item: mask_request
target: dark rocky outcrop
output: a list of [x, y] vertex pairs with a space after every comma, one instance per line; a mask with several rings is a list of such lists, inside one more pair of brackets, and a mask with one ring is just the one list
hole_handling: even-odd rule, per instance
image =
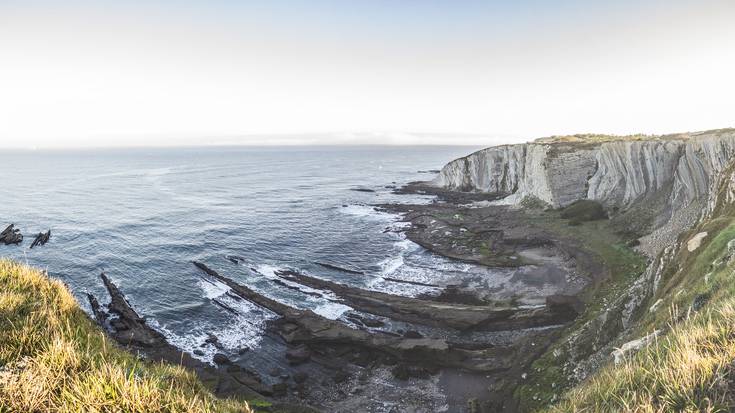
[[51, 231], [50, 228], [47, 232], [43, 233], [44, 232], [39, 232], [39, 233], [35, 238], [30, 247], [31, 249], [35, 247], [36, 246], [42, 246], [46, 244], [49, 240], [51, 235]]
[[15, 244], [20, 244], [23, 240], [23, 236], [18, 228], [15, 227], [14, 224], [9, 224], [0, 234], [0, 241], [6, 245]]
[[[225, 397], [239, 397], [265, 399], [272, 394], [271, 388], [260, 383], [260, 378], [244, 370], [225, 369], [215, 368], [197, 359], [169, 344], [162, 334], [148, 325], [145, 320], [131, 306], [121, 291], [104, 273], [100, 275], [111, 299], [106, 311], [92, 294], [87, 295], [96, 320], [103, 326], [107, 325], [110, 335], [119, 343], [155, 361], [163, 360], [173, 364], [182, 365], [194, 371], [204, 383], [209, 385], [217, 395]], [[217, 354], [215, 362], [219, 364], [230, 365], [229, 360], [224, 354]]]
[[265, 296], [218, 273], [201, 262], [193, 262], [196, 266], [210, 276], [224, 283], [243, 298], [268, 309], [281, 316], [271, 324], [271, 329], [287, 343], [295, 347], [304, 349], [304, 354], [300, 351], [290, 353], [294, 360], [302, 361], [306, 349], [313, 351], [317, 348], [323, 352], [328, 348], [346, 350], [344, 354], [363, 355], [371, 354], [368, 360], [377, 361], [385, 358], [398, 359], [421, 366], [439, 366], [463, 369], [470, 371], [496, 372], [510, 369], [517, 358], [510, 355], [515, 354], [522, 358], [535, 353], [538, 346], [532, 350], [524, 345], [508, 347], [489, 345], [480, 345], [468, 346], [438, 338], [412, 338], [400, 337], [379, 331], [375, 332], [351, 328], [339, 321], [328, 319], [308, 310], [295, 309]]
[[347, 268], [344, 266], [337, 265], [324, 262], [315, 261], [314, 263], [323, 267], [330, 269], [335, 270], [346, 273], [360, 275], [364, 275], [364, 272], [358, 270]]
[[513, 307], [498, 308], [431, 301], [360, 289], [309, 276], [292, 271], [278, 271], [277, 275], [312, 288], [329, 290], [335, 293], [349, 305], [361, 311], [393, 319], [417, 324], [452, 328], [460, 330], [470, 330], [499, 331], [561, 324], [572, 320], [576, 315], [570, 317], [567, 311], [557, 312], [548, 307], [528, 309]]

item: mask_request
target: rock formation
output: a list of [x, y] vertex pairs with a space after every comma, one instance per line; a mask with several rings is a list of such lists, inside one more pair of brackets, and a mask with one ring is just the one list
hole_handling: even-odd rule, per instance
[[46, 233], [40, 232], [39, 233], [35, 238], [30, 247], [31, 249], [35, 247], [36, 246], [42, 246], [46, 244], [49, 240], [51, 235], [51, 230], [49, 229]]
[[9, 224], [0, 234], [0, 242], [2, 242], [6, 245], [15, 244], [19, 244], [23, 241], [23, 236], [20, 232], [20, 229], [15, 228], [14, 224]]
[[600, 137], [580, 136], [540, 139], [531, 143], [490, 147], [451, 162], [445, 166], [431, 184], [438, 187], [462, 191], [494, 194], [501, 198], [498, 204], [517, 205], [527, 199], [536, 199], [556, 208], [584, 199], [597, 201], [612, 212], [636, 210], [636, 215], [643, 221], [635, 223], [652, 231], [650, 235], [642, 240], [644, 252], [653, 257], [666, 245], [670, 245], [681, 230], [694, 224], [706, 208], [706, 201], [721, 173], [735, 153], [735, 129], [720, 130], [653, 137]]
[[555, 207], [566, 206], [579, 199], [597, 200], [609, 207], [625, 208], [644, 198], [652, 196], [662, 190], [667, 190], [672, 206], [683, 206], [707, 193], [713, 179], [735, 152], [735, 129], [638, 139], [623, 138], [603, 140], [585, 139], [542, 139], [531, 143], [487, 148], [447, 164], [433, 181], [435, 185], [466, 191], [479, 191], [506, 195], [505, 203], [518, 203], [526, 196], [535, 197]]
[[[531, 203], [557, 209], [567, 207], [580, 201], [598, 202], [609, 216], [614, 227], [636, 241], [629, 243], [647, 256], [649, 263], [643, 272], [601, 308], [590, 313], [568, 331], [563, 339], [554, 344], [553, 354], [548, 354], [546, 360], [555, 360], [555, 367], [564, 373], [565, 379], [574, 384], [585, 379], [614, 357], [618, 363], [629, 353], [643, 347], [662, 332], [658, 330], [648, 335], [636, 334], [637, 322], [646, 314], [663, 311], [675, 288], [680, 292], [685, 287], [672, 280], [687, 257], [697, 253], [714, 236], [705, 227], [710, 220], [734, 215], [735, 209], [735, 130], [728, 129], [657, 137], [627, 137], [579, 136], [542, 139], [530, 143], [487, 148], [447, 164], [427, 188], [436, 187], [439, 195], [448, 190], [477, 194], [495, 195], [496, 200], [489, 202], [474, 202], [471, 206], [503, 205], [521, 208]], [[539, 390], [545, 373], [538, 368], [528, 379], [529, 383], [519, 394], [532, 394], [534, 402], [524, 401], [522, 410], [533, 410], [537, 399], [547, 403], [555, 401], [554, 388]], [[701, 294], [690, 304], [689, 311], [697, 311], [709, 297]]]

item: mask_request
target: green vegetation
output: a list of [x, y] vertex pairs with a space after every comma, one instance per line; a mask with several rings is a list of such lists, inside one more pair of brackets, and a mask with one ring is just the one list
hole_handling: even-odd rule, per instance
[[0, 413], [53, 412], [202, 412], [252, 412], [247, 403], [216, 399], [192, 373], [178, 366], [142, 361], [108, 341], [104, 333], [87, 317], [63, 283], [50, 279], [40, 271], [6, 260], [0, 260]]
[[[598, 275], [598, 281], [587, 289], [583, 297], [587, 304], [585, 311], [573, 324], [564, 331], [564, 335], [539, 358], [532, 365], [523, 383], [515, 391], [515, 398], [519, 401], [521, 411], [534, 411], [557, 401], [563, 392], [575, 384], [564, 364], [590, 354], [595, 350], [598, 344], [611, 339], [623, 329], [619, 324], [589, 326], [589, 322], [595, 318], [627, 290], [630, 286], [643, 272], [646, 266], [645, 258], [626, 246], [629, 240], [618, 234], [609, 220], [602, 220], [582, 222], [575, 226], [570, 226], [567, 221], [561, 218], [561, 211], [548, 211], [541, 213], [529, 213], [527, 218], [535, 224], [545, 228], [559, 236], [570, 240], [590, 256], [591, 262], [583, 260], [577, 262], [585, 273]], [[573, 335], [577, 338], [572, 345], [566, 345], [567, 339]], [[603, 267], [607, 273], [599, 274]]]
[[585, 200], [579, 200], [562, 209], [560, 215], [564, 219], [569, 219], [569, 225], [578, 225], [583, 222], [599, 220], [607, 218], [607, 215], [602, 205], [597, 201], [583, 199]]
[[620, 135], [598, 134], [589, 133], [585, 134], [563, 135], [557, 135], [536, 139], [534, 143], [599, 143], [615, 141], [631, 141], [648, 140], [657, 138], [659, 136], [653, 135], [638, 134], [632, 135]]
[[549, 204], [542, 200], [534, 196], [529, 195], [525, 197], [521, 200], [520, 204], [524, 209], [531, 210], [542, 210], [546, 209], [551, 208], [550, 204]]
[[732, 393], [735, 374], [732, 363], [735, 358], [735, 284], [732, 279], [735, 253], [735, 220], [728, 218], [718, 218], [697, 229], [709, 233], [702, 246], [691, 253], [685, 249], [667, 272], [664, 286], [653, 299], [662, 300], [653, 311], [646, 314], [635, 331], [640, 335], [655, 328], [669, 328], [667, 333], [619, 365], [608, 365], [589, 380], [565, 395], [564, 400], [549, 411], [555, 412], [586, 411], [616, 412], [621, 411], [652, 412], [674, 411], [695, 412], [726, 412], [735, 409], [735, 398]]

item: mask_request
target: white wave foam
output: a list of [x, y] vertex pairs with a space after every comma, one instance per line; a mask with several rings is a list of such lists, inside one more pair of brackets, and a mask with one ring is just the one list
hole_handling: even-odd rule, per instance
[[352, 308], [346, 305], [338, 303], [328, 302], [318, 306], [312, 310], [315, 313], [331, 320], [335, 320], [342, 316], [346, 312], [353, 310]]
[[224, 284], [219, 282], [210, 282], [201, 278], [199, 281], [199, 285], [203, 292], [204, 297], [209, 299], [213, 299], [225, 295], [231, 289]]
[[[205, 318], [192, 320], [187, 327], [187, 331], [184, 335], [175, 333], [154, 319], [148, 321], [149, 325], [163, 334], [168, 342], [176, 347], [205, 362], [211, 363], [215, 353], [224, 351], [235, 354], [240, 349], [247, 347], [252, 349], [257, 347], [262, 339], [267, 321], [275, 319], [277, 315], [244, 299], [236, 299], [226, 294], [231, 289], [221, 282], [200, 280], [199, 285], [205, 298], [216, 300], [237, 312], [236, 316], [229, 313], [226, 323], [218, 322]], [[210, 334], [216, 336], [223, 349], [219, 349], [205, 342]], [[203, 354], [194, 354], [194, 350], [198, 350]]]
[[351, 204], [349, 205], [340, 207], [339, 210], [342, 213], [353, 216], [372, 220], [387, 221], [389, 222], [397, 219], [397, 215], [376, 210], [375, 207], [362, 204]]
[[394, 273], [401, 267], [404, 265], [404, 259], [402, 254], [397, 256], [388, 258], [382, 261], [378, 264], [381, 269], [380, 274], [382, 276], [392, 275]]
[[279, 276], [275, 272], [287, 270], [288, 269], [267, 264], [262, 264], [256, 267], [256, 270], [267, 278], [277, 280], [295, 288], [302, 292], [309, 294], [313, 294], [315, 293], [321, 295], [324, 299], [331, 300], [337, 300], [338, 298], [330, 291], [317, 289], [306, 286]]
[[261, 264], [255, 268], [259, 272], [265, 277], [269, 279], [276, 279], [308, 295], [305, 296], [293, 297], [284, 297], [279, 300], [290, 306], [301, 309], [310, 309], [323, 317], [335, 320], [348, 311], [354, 310], [353, 308], [339, 302], [340, 298], [331, 291], [312, 288], [276, 275], [276, 271], [282, 271], [287, 269], [268, 264]]

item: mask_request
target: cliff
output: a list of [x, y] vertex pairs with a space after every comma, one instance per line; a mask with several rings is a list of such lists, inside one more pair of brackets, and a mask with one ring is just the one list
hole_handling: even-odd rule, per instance
[[515, 394], [522, 411], [535, 411], [550, 405], [554, 411], [732, 411], [735, 407], [731, 389], [735, 388], [732, 361], [735, 356], [733, 333], [735, 290], [731, 279], [735, 264], [735, 129], [673, 135], [644, 137], [579, 136], [542, 139], [526, 144], [488, 148], [447, 164], [431, 184], [448, 189], [495, 194], [498, 199], [493, 203], [525, 207], [527, 198], [540, 200], [552, 208], [562, 208], [581, 200], [597, 201], [607, 212], [610, 224], [630, 239], [637, 239], [638, 249], [649, 257], [645, 270], [634, 276], [613, 275], [605, 283], [615, 286], [617, 292], [590, 304], [590, 308], [534, 363]]
[[720, 173], [735, 153], [735, 129], [709, 131], [662, 136], [629, 136], [625, 137], [584, 135], [540, 139], [530, 143], [487, 148], [448, 163], [431, 183], [436, 186], [467, 192], [482, 192], [494, 194], [500, 198], [497, 203], [515, 205], [529, 198], [535, 198], [555, 208], [563, 207], [582, 199], [594, 200], [602, 204], [612, 215], [626, 221], [627, 229], [641, 236], [642, 248], [649, 256], [655, 256], [665, 245], [669, 245], [682, 229], [694, 224], [707, 208], [706, 201]]

